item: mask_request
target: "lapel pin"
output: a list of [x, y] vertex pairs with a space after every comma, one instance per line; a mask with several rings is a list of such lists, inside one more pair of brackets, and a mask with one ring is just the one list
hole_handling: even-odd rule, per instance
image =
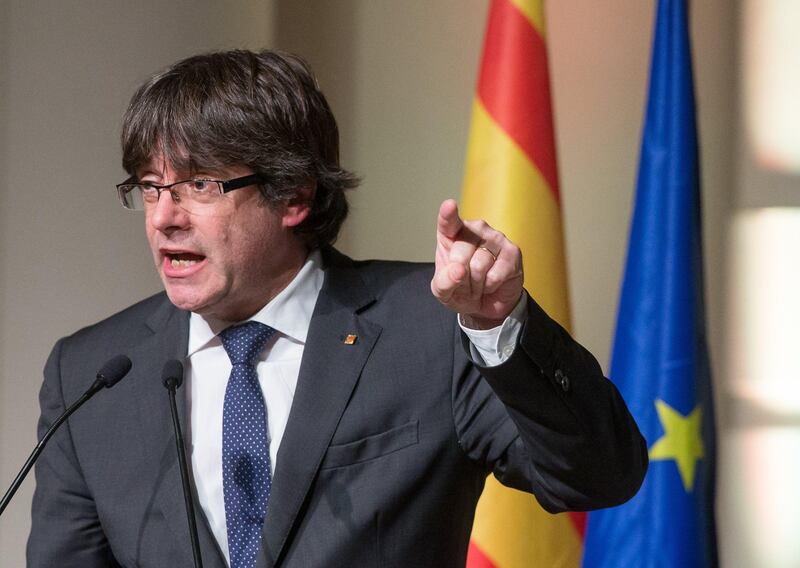
[[346, 345], [354, 345], [356, 342], [358, 336], [355, 334], [349, 334], [344, 338], [343, 343]]

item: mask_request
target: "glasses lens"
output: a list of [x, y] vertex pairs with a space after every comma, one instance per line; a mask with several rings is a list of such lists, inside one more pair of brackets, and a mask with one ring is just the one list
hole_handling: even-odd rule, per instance
[[200, 212], [213, 206], [219, 199], [222, 195], [221, 188], [219, 182], [211, 180], [203, 180], [199, 179], [176, 184], [172, 188], [173, 196], [177, 197], [176, 202], [186, 210], [193, 213]]
[[135, 210], [144, 210], [144, 204], [142, 186], [135, 184], [125, 184], [118, 186], [119, 198], [122, 204], [126, 209]]

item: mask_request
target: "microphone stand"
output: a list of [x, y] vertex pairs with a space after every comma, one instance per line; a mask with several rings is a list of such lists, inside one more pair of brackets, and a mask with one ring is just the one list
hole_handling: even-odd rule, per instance
[[0, 516], [2, 514], [50, 439], [66, 419], [103, 388], [110, 388], [129, 372], [131, 365], [130, 359], [123, 355], [118, 355], [107, 362], [97, 374], [95, 382], [91, 386], [84, 394], [64, 411], [50, 427], [36, 446], [17, 475], [0, 502]]
[[199, 544], [192, 493], [185, 452], [184, 441], [177, 411], [176, 394], [177, 388], [182, 384], [183, 374], [183, 366], [178, 360], [170, 360], [165, 365], [163, 373], [163, 382], [169, 393], [170, 407], [178, 454], [181, 478], [188, 521], [194, 564], [196, 568], [203, 568], [202, 559]]
[[91, 389], [86, 392], [63, 413], [53, 424], [37, 444], [4, 496], [0, 504], [0, 516], [4, 511], [40, 454], [49, 440], [63, 422], [90, 398], [104, 386], [101, 384], [98, 386], [93, 385]]

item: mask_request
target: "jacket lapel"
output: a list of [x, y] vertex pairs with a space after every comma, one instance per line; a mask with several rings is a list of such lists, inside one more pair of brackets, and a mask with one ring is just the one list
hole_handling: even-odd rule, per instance
[[[160, 381], [164, 363], [171, 358], [184, 362], [188, 343], [188, 313], [175, 308], [165, 297], [163, 303], [146, 322], [153, 334], [138, 344], [131, 355], [140, 367], [137, 398], [139, 408], [140, 426], [148, 452], [157, 456], [159, 473], [153, 495], [153, 507], [163, 514], [175, 540], [189, 562], [192, 557], [192, 551], [180, 472], [167, 390]], [[204, 565], [224, 567], [224, 560], [195, 495], [194, 502], [198, 533]], [[184, 389], [178, 389], [176, 399], [180, 423], [185, 438], [187, 430], [186, 395]], [[189, 448], [187, 448], [187, 460], [189, 460]]]
[[334, 251], [325, 251], [326, 269], [325, 283], [321, 292], [311, 321], [295, 394], [286, 429], [278, 454], [277, 462], [264, 529], [264, 556], [259, 555], [258, 566], [273, 566], [279, 562], [289, 535], [348, 401], [371, 351], [381, 332], [381, 327], [359, 316], [359, 311], [373, 302], [374, 298], [353, 266], [352, 261]]

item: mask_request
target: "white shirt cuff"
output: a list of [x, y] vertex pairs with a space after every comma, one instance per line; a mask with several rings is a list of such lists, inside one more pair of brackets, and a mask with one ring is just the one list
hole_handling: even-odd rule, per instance
[[527, 315], [527, 294], [523, 293], [516, 306], [500, 326], [487, 330], [479, 330], [466, 327], [459, 314], [458, 321], [459, 325], [470, 341], [470, 354], [474, 361], [480, 365], [486, 367], [496, 366], [506, 361], [513, 353], [524, 321]]

